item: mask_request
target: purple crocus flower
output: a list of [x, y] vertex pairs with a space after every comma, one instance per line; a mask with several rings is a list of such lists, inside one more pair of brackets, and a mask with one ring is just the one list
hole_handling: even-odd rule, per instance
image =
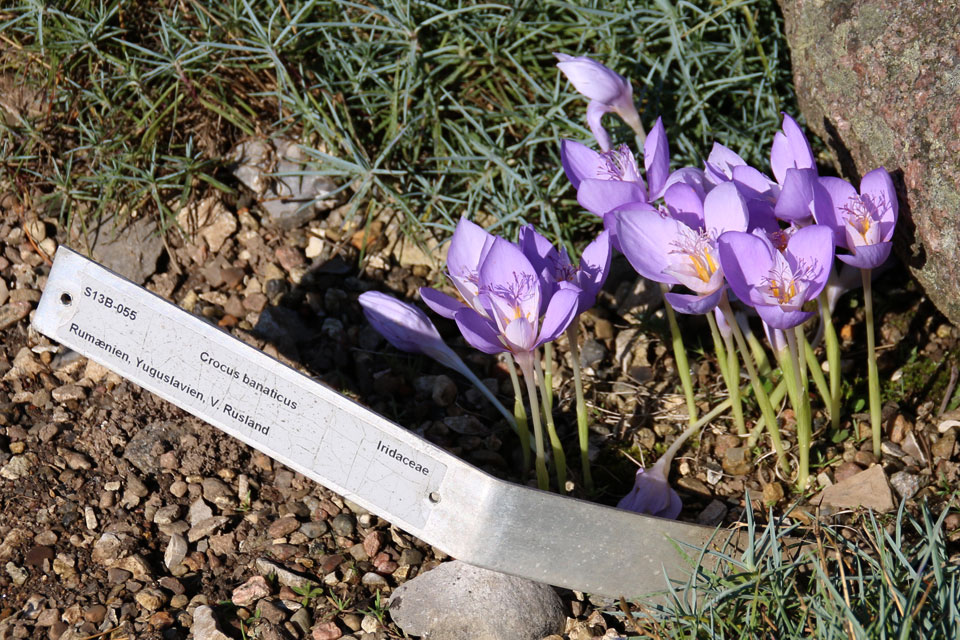
[[462, 297], [463, 302], [430, 287], [421, 287], [420, 293], [423, 300], [433, 311], [446, 318], [453, 319], [456, 312], [466, 305], [484, 314], [485, 306], [479, 294], [479, 267], [492, 246], [496, 238], [481, 227], [462, 216], [451, 239], [447, 257], [447, 268], [449, 277]]
[[696, 176], [688, 176], [686, 171], [673, 176], [669, 173], [669, 147], [662, 121], [659, 117], [644, 144], [644, 166], [648, 183], [641, 177], [635, 157], [627, 145], [620, 145], [617, 149], [599, 153], [580, 143], [564, 139], [561, 145], [561, 159], [565, 173], [577, 192], [578, 203], [587, 210], [601, 217], [618, 206], [633, 202], [651, 202], [663, 196], [665, 190], [673, 181], [696, 180]]
[[521, 250], [541, 276], [542, 291], [548, 294], [541, 302], [541, 308], [545, 312], [550, 297], [562, 281], [572, 283], [580, 289], [577, 314], [582, 313], [593, 306], [609, 272], [612, 255], [609, 231], [604, 231], [583, 250], [579, 266], [573, 265], [564, 247], [558, 250], [543, 236], [536, 231], [532, 225], [526, 225], [520, 229], [518, 243]]
[[798, 230], [790, 236], [783, 251], [778, 250], [765, 234], [730, 231], [720, 236], [717, 242], [720, 262], [727, 282], [741, 301], [754, 307], [765, 322], [775, 329], [786, 329], [799, 325], [814, 314], [801, 309], [805, 303], [817, 297], [827, 283], [834, 253], [832, 231], [824, 225], [813, 225]]
[[561, 159], [566, 174], [571, 183], [577, 190], [577, 202], [586, 210], [601, 217], [607, 212], [625, 203], [648, 200], [646, 184], [640, 174], [635, 157], [627, 145], [620, 145], [617, 149], [600, 153], [578, 142], [565, 139], [561, 144]]
[[702, 203], [688, 185], [676, 184], [667, 189], [664, 200], [671, 215], [667, 216], [649, 206], [627, 205], [608, 215], [615, 220], [621, 249], [638, 273], [651, 280], [670, 285], [682, 284], [692, 291], [694, 295], [667, 293], [667, 299], [676, 310], [683, 313], [698, 314], [710, 311], [719, 302], [723, 292], [724, 276], [717, 254], [717, 238], [726, 231], [746, 231], [748, 222], [748, 212], [746, 202], [733, 183], [724, 183], [711, 190]]
[[669, 462], [662, 464], [667, 456], [662, 456], [650, 470], [646, 471], [642, 468], [638, 469], [635, 478], [634, 486], [628, 494], [618, 502], [618, 508], [644, 514], [671, 519], [676, 519], [682, 508], [682, 503], [678, 494], [669, 486], [667, 474]]
[[881, 167], [866, 174], [861, 181], [859, 194], [849, 182], [838, 178], [828, 177], [821, 178], [820, 182], [829, 194], [831, 205], [828, 215], [824, 216], [822, 222], [832, 228], [836, 245], [846, 249], [853, 255], [839, 254], [838, 258], [847, 264], [864, 269], [876, 268], [885, 262], [889, 255], [892, 245], [891, 241], [898, 216], [898, 202], [893, 182], [885, 168]]
[[426, 355], [451, 368], [460, 370], [465, 367], [462, 361], [444, 342], [436, 328], [425, 313], [416, 307], [383, 293], [370, 291], [360, 295], [358, 300], [368, 321], [390, 344], [403, 351]]
[[613, 112], [620, 116], [632, 129], [642, 131], [642, 126], [632, 98], [632, 87], [627, 79], [598, 62], [584, 56], [576, 57], [561, 53], [554, 53], [558, 61], [557, 65], [578, 92], [590, 100], [587, 110], [587, 119], [588, 125], [601, 149], [606, 152], [611, 149], [609, 136], [602, 125], [602, 118], [606, 113]]
[[480, 267], [478, 281], [480, 294], [484, 299], [488, 315], [484, 315], [471, 308], [464, 306], [456, 312], [454, 317], [466, 340], [477, 349], [491, 354], [509, 351], [516, 355], [530, 352], [542, 344], [556, 339], [575, 318], [579, 302], [580, 289], [568, 282], [561, 282], [552, 295], [540, 322], [541, 299], [543, 295], [540, 274], [515, 244], [497, 237]]

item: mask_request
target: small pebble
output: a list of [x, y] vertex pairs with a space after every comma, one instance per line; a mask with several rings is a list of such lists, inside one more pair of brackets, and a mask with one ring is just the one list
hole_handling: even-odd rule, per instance
[[257, 601], [270, 595], [271, 590], [269, 585], [264, 577], [258, 575], [250, 578], [245, 583], [234, 589], [231, 595], [231, 600], [236, 606], [249, 607]]
[[295, 516], [285, 516], [271, 523], [267, 530], [267, 536], [272, 539], [282, 538], [297, 530], [301, 525]]
[[453, 380], [447, 376], [442, 374], [434, 377], [431, 393], [431, 397], [433, 401], [437, 406], [444, 407], [450, 406], [456, 401], [457, 395], [457, 387]]
[[904, 457], [906, 454], [900, 446], [890, 441], [884, 441], [881, 445], [881, 452], [885, 455], [892, 456], [899, 459]]
[[308, 539], [314, 539], [326, 533], [329, 529], [329, 527], [325, 521], [319, 520], [321, 521], [313, 521], [302, 524], [299, 529]]
[[355, 520], [353, 516], [348, 514], [340, 514], [331, 521], [330, 525], [334, 532], [339, 536], [348, 537], [353, 534], [355, 526]]
[[322, 622], [312, 628], [310, 638], [313, 640], [338, 640], [343, 636], [342, 632], [334, 621], [328, 621], [326, 622]]
[[907, 500], [913, 497], [919, 491], [920, 485], [920, 478], [914, 474], [909, 473], [905, 471], [900, 471], [891, 475], [889, 480], [891, 485], [903, 499]]

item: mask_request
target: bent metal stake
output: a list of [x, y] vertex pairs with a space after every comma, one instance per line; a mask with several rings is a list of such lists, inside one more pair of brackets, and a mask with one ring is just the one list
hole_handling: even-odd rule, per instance
[[498, 480], [379, 415], [307, 377], [64, 246], [59, 248], [32, 325], [41, 333], [99, 363], [460, 560], [486, 568], [568, 588], [610, 596], [638, 597], [665, 590], [667, 578], [686, 579], [699, 550], [715, 538], [713, 529], [631, 513]]

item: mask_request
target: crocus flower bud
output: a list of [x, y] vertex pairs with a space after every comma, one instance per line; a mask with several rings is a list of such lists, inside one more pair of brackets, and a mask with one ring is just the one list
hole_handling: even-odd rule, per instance
[[436, 328], [424, 312], [416, 307], [383, 293], [370, 291], [360, 295], [358, 299], [368, 321], [388, 342], [400, 350], [426, 355], [451, 368], [459, 370], [464, 366], [461, 359], [446, 345]]
[[618, 508], [644, 514], [665, 518], [676, 519], [682, 508], [682, 502], [677, 493], [669, 485], [667, 475], [669, 465], [658, 463], [648, 471], [641, 468], [637, 471], [633, 489], [617, 504]]
[[608, 152], [611, 148], [609, 136], [601, 124], [604, 113], [613, 112], [620, 116], [639, 136], [644, 137], [644, 131], [632, 97], [632, 88], [628, 80], [600, 63], [584, 56], [576, 57], [561, 53], [554, 53], [559, 61], [557, 65], [578, 92], [590, 100], [587, 116], [588, 125], [602, 150]]
[[359, 296], [358, 300], [368, 321], [389, 342], [397, 348], [407, 352], [423, 354], [460, 373], [473, 383], [482, 394], [487, 397], [516, 432], [517, 425], [511, 412], [506, 409], [483, 382], [476, 376], [456, 353], [444, 342], [436, 328], [425, 313], [416, 307], [381, 292], [365, 292]]

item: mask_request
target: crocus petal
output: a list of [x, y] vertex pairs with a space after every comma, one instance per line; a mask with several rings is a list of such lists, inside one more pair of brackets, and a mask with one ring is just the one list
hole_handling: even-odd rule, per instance
[[550, 303], [544, 315], [539, 338], [536, 342], [536, 346], [552, 341], [567, 329], [576, 316], [579, 304], [580, 288], [563, 282], [561, 286], [551, 299]]
[[561, 161], [566, 176], [575, 189], [579, 189], [581, 181], [586, 178], [599, 178], [598, 170], [604, 163], [600, 153], [581, 143], [566, 139], [561, 142]]
[[751, 301], [750, 291], [755, 287], [760, 286], [768, 275], [773, 262], [773, 247], [758, 236], [748, 233], [736, 231], [728, 231], [720, 236], [717, 241], [720, 264], [728, 284], [741, 301]]
[[[611, 248], [623, 254], [617, 233], [618, 223], [615, 212], [609, 212], [602, 217], [604, 230], [610, 234], [610, 238]], [[640, 205], [628, 205], [622, 208], [630, 208]], [[640, 203], [648, 208], [652, 210], [651, 206], [644, 203]]]
[[684, 167], [670, 173], [661, 191], [663, 194], [671, 185], [680, 183], [688, 185], [694, 189], [701, 200], [705, 197], [706, 192], [711, 185], [707, 184], [703, 171], [694, 167]]
[[786, 311], [777, 305], [756, 305], [755, 308], [762, 320], [774, 328], [783, 330], [790, 329], [799, 325], [815, 315], [814, 312], [796, 311]]
[[829, 228], [823, 225], [813, 225], [799, 230], [789, 238], [786, 251], [786, 257], [792, 268], [796, 269], [801, 260], [810, 269], [809, 276], [811, 284], [805, 295], [806, 300], [816, 298], [823, 289], [828, 279], [834, 255], [833, 233]]
[[505, 346], [501, 341], [496, 327], [491, 320], [482, 316], [471, 308], [465, 307], [456, 313], [455, 320], [461, 332], [468, 343], [475, 348], [485, 353], [496, 354], [507, 350]]
[[774, 352], [779, 354], [785, 349], [789, 349], [789, 344], [783, 330], [772, 327], [766, 322], [761, 323], [769, 344]]
[[658, 117], [657, 121], [649, 133], [644, 144], [644, 163], [651, 202], [661, 196], [669, 173], [669, 147], [662, 118]]
[[877, 244], [867, 245], [862, 245], [856, 248], [856, 252], [853, 255], [841, 254], [836, 255], [839, 259], [849, 265], [863, 269], [873, 269], [882, 265], [889, 257], [892, 247], [892, 242], [882, 242]]
[[818, 182], [825, 191], [830, 201], [830, 206], [817, 220], [817, 224], [823, 224], [831, 228], [834, 233], [834, 242], [836, 246], [847, 248], [846, 234], [844, 230], [845, 218], [842, 212], [842, 208], [859, 197], [854, 187], [848, 181], [835, 177], [828, 176], [819, 178]]
[[812, 169], [801, 169], [787, 168], [785, 172], [785, 176], [782, 182], [782, 189], [779, 193], [774, 211], [777, 218], [793, 223], [803, 224], [809, 222], [812, 217], [812, 206], [814, 199], [813, 189], [818, 177], [816, 171]]
[[881, 167], [868, 172], [862, 179], [860, 185], [860, 195], [867, 197], [877, 207], [882, 222], [890, 223], [889, 230], [883, 238], [884, 241], [890, 240], [894, 226], [898, 218], [898, 200], [895, 187], [889, 174], [885, 168]]
[[840, 297], [847, 292], [862, 286], [862, 274], [860, 268], [845, 264], [840, 266], [839, 271], [833, 272], [825, 289], [829, 312], [833, 313]]
[[802, 169], [815, 169], [815, 165], [812, 150], [802, 130], [793, 118], [784, 113], [783, 118], [782, 131], [775, 134], [771, 153], [771, 168], [778, 183], [784, 184], [787, 169], [793, 168]]
[[518, 313], [535, 323], [540, 314], [540, 303], [541, 291], [539, 275], [520, 249], [512, 243], [499, 237], [494, 242], [480, 268], [479, 280], [481, 290], [486, 293], [494, 309], [497, 313], [496, 321], [501, 330], [505, 330], [508, 322]]
[[609, 273], [612, 257], [612, 248], [609, 231], [603, 230], [597, 238], [585, 247], [581, 255], [577, 284], [581, 287], [580, 304], [577, 313], [581, 313], [593, 306], [597, 293], [602, 287]]
[[746, 201], [733, 182], [725, 182], [712, 189], [707, 195], [703, 203], [703, 215], [706, 228], [716, 236], [728, 231], [746, 231], [748, 227], [749, 215]]
[[768, 177], [756, 169], [747, 165], [735, 166], [732, 171], [733, 180], [746, 198], [768, 199], [772, 202], [779, 190], [779, 186]]
[[646, 202], [646, 193], [642, 184], [630, 181], [589, 179], [585, 179], [581, 183], [577, 193], [577, 201], [584, 209], [601, 217], [608, 212], [622, 205], [635, 202]]
[[645, 514], [660, 517], [674, 519], [678, 516], [682, 508], [682, 504], [678, 495], [669, 485], [667, 480], [662, 473], [657, 473], [655, 468], [646, 473], [642, 468], [637, 471], [633, 489], [617, 504], [618, 508], [641, 514]]
[[774, 213], [773, 205], [769, 202], [765, 200], [753, 199], [748, 199], [747, 203], [749, 214], [749, 218], [748, 231], [761, 230], [769, 234], [780, 230], [780, 225]]
[[430, 287], [421, 287], [419, 291], [422, 300], [426, 303], [429, 308], [439, 315], [449, 319], [453, 319], [457, 311], [467, 306], [459, 300]]
[[718, 307], [713, 310], [715, 319], [717, 323], [720, 334], [725, 339], [732, 336], [732, 330], [726, 319], [725, 313]]
[[477, 293], [477, 286], [476, 282], [479, 266], [484, 256], [494, 243], [494, 236], [475, 223], [461, 216], [450, 243], [447, 259], [447, 266], [452, 281], [469, 305], [473, 305], [474, 299]]
[[518, 245], [533, 267], [539, 274], [541, 286], [541, 304], [540, 315], [544, 311], [554, 290], [558, 275], [556, 271], [561, 262], [560, 254], [548, 239], [536, 231], [533, 225], [528, 224], [520, 228], [518, 236]]
[[525, 317], [520, 316], [510, 321], [503, 329], [503, 335], [510, 350], [514, 352], [530, 351], [536, 346], [536, 324]]
[[518, 245], [524, 256], [528, 259], [535, 270], [540, 271], [548, 270], [555, 265], [559, 257], [559, 252], [548, 239], [537, 231], [531, 223], [520, 228], [518, 235]]
[[722, 286], [714, 292], [705, 296], [699, 296], [669, 292], [664, 294], [666, 299], [674, 310], [681, 313], [693, 315], [697, 315], [704, 314], [713, 310], [718, 304], [724, 291]]
[[601, 150], [605, 152], [611, 150], [611, 143], [609, 135], [601, 123], [604, 115], [613, 109], [605, 102], [594, 100], [588, 104], [587, 111], [587, 123]]
[[685, 224], [693, 229], [700, 229], [704, 227], [704, 207], [703, 198], [692, 185], [681, 183], [676, 183], [669, 186], [663, 194], [664, 202], [667, 210], [671, 217]]
[[671, 242], [679, 235], [678, 225], [683, 224], [676, 220], [664, 217], [652, 209], [636, 208], [632, 204], [614, 211], [617, 222], [617, 236], [621, 246], [621, 250], [638, 273], [651, 280], [667, 284], [679, 284], [675, 277], [664, 273], [664, 269], [673, 262]]
[[722, 144], [715, 142], [705, 164], [705, 169], [704, 173], [707, 180], [713, 185], [717, 185], [723, 182], [731, 180], [733, 176], [732, 169], [736, 166], [743, 166], [747, 163], [736, 153]]
[[578, 92], [589, 99], [612, 105], [624, 92], [632, 92], [629, 82], [622, 76], [602, 64], [584, 56], [576, 57], [554, 53], [559, 61], [557, 65]]

